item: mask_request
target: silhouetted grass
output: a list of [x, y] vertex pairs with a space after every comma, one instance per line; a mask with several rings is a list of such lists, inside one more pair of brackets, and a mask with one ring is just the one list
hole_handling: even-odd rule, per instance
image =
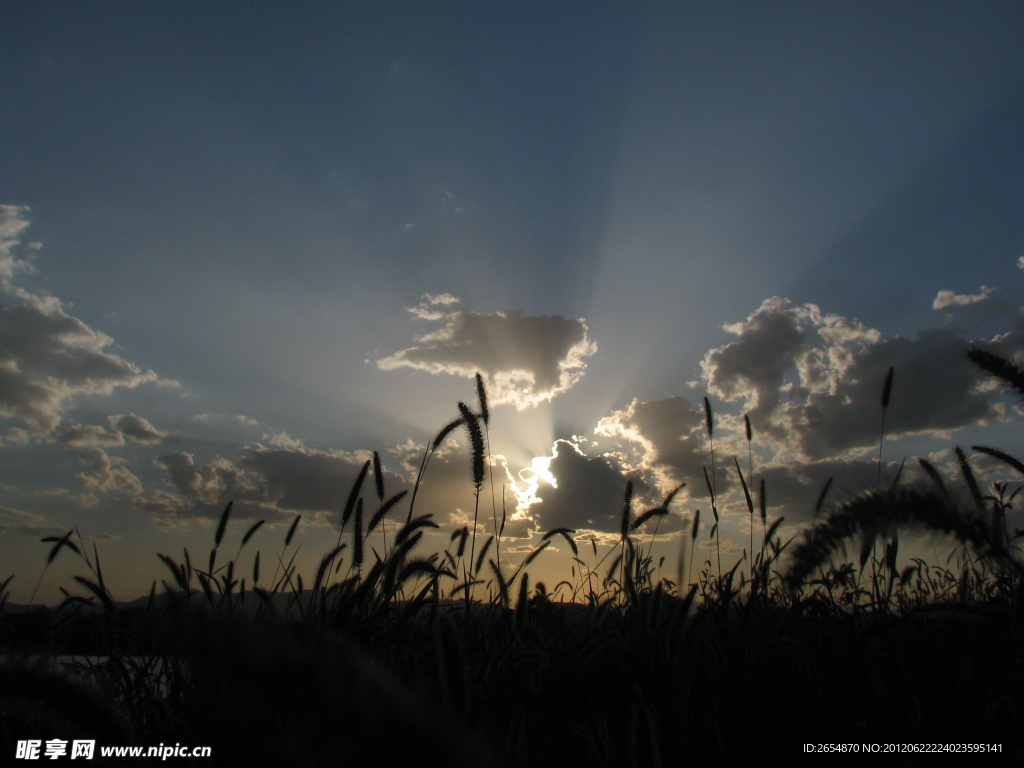
[[[57, 610], [34, 613], [1, 613], [6, 661], [0, 665], [0, 752], [8, 760], [18, 739], [93, 738], [109, 744], [176, 743], [213, 746], [213, 757], [194, 764], [284, 766], [435, 763], [453, 766], [603, 766], [734, 765], [771, 755], [794, 759], [806, 743], [999, 743], [1002, 753], [983, 756], [993, 764], [1024, 758], [1024, 621], [1021, 610], [1024, 575], [1004, 520], [1017, 492], [1004, 483], [983, 497], [964, 453], [957, 453], [976, 508], [960, 509], [933, 466], [922, 460], [932, 487], [875, 489], [823, 510], [831, 479], [816, 498], [813, 524], [797, 541], [780, 539], [781, 517], [770, 521], [764, 478], [758, 488], [764, 539], [745, 570], [722, 570], [718, 545], [719, 500], [714, 481], [706, 476], [715, 522], [716, 570], [708, 559], [690, 583], [700, 512], [681, 537], [675, 582], [651, 556], [655, 530], [682, 486], [637, 515], [631, 485], [626, 482], [618, 541], [601, 555], [595, 541], [581, 554], [573, 529], [549, 530], [509, 573], [498, 556], [503, 531], [492, 496], [492, 530], [476, 549], [489, 417], [481, 378], [477, 380], [480, 415], [465, 405], [425, 450], [412, 492], [388, 495], [377, 454], [363, 466], [343, 506], [337, 540], [306, 579], [295, 567], [297, 516], [278, 547], [263, 546], [244, 569], [239, 557], [265, 531], [261, 520], [248, 528], [234, 557], [224, 562], [220, 549], [230, 522], [230, 503], [220, 517], [204, 571], [186, 549], [180, 559], [158, 554], [169, 575], [139, 608], [120, 607], [107, 589], [97, 548], [87, 548], [76, 531], [43, 540], [52, 544], [39, 580], [57, 556], [78, 557], [87, 570]], [[441, 442], [461, 424], [467, 427], [473, 454], [466, 476], [475, 488], [474, 529], [456, 529], [443, 552], [423, 553], [423, 532], [438, 527], [429, 515], [414, 515], [416, 493]], [[948, 532], [960, 545], [955, 560], [939, 565], [915, 559], [898, 571], [898, 530], [909, 527]], [[556, 540], [572, 549], [571, 576], [550, 591], [527, 570]], [[393, 514], [398, 518], [372, 563], [365, 553], [367, 538]], [[752, 529], [755, 504], [746, 477], [734, 459]], [[67, 652], [94, 654], [69, 668], [52, 661]], [[996, 449], [978, 449], [1020, 471], [1023, 464]], [[714, 431], [710, 403], [704, 401], [709, 442]], [[910, 764], [909, 755], [895, 755], [886, 765]], [[859, 553], [852, 562], [844, 556], [849, 544]], [[1, 610], [10, 578], [0, 584]], [[372, 465], [373, 489], [362, 489]]]

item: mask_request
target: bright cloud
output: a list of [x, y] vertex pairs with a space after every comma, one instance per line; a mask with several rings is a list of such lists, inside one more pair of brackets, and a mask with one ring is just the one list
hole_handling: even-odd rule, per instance
[[440, 296], [425, 295], [422, 303], [409, 311], [422, 320], [440, 324], [438, 329], [419, 337], [417, 345], [376, 361], [383, 371], [406, 367], [430, 372], [472, 377], [478, 372], [486, 377], [492, 404], [512, 403], [519, 409], [524, 409], [568, 390], [580, 379], [586, 367], [585, 358], [597, 352], [597, 345], [587, 337], [587, 325], [583, 319], [572, 319], [559, 316], [528, 316], [516, 311], [501, 311], [485, 314], [453, 308], [459, 301], [448, 293]]
[[966, 306], [979, 303], [989, 299], [995, 289], [991, 287], [982, 286], [980, 294], [966, 295], [956, 294], [952, 291], [947, 289], [940, 290], [933, 302], [932, 309], [939, 310], [953, 307]]

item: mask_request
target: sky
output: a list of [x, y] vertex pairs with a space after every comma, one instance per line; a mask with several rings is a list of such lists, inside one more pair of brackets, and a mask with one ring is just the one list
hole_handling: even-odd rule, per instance
[[[565, 527], [607, 546], [617, 539], [626, 482], [632, 480], [637, 514], [685, 482], [658, 528], [658, 552], [673, 560], [698, 508], [703, 510], [699, 557], [710, 556], [707, 468], [718, 492], [723, 556], [731, 563], [748, 547], [752, 524], [738, 486], [737, 463], [791, 536], [809, 524], [820, 489], [833, 476], [831, 502], [871, 488], [905, 462], [908, 483], [924, 456], [956, 484], [953, 446], [981, 443], [1022, 452], [1020, 407], [963, 355], [973, 343], [1014, 359], [1024, 351], [1024, 7], [1018, 2], [920, 2], [468, 3], [3, 3], [0, 30], [0, 580], [13, 572], [11, 601], [55, 602], [84, 564], [65, 553], [44, 575], [48, 537], [76, 528], [98, 551], [115, 598], [132, 599], [169, 576], [155, 554], [206, 553], [223, 505], [234, 502], [229, 544], [257, 520], [266, 520], [244, 555], [276, 553], [297, 514], [301, 565], [310, 570], [336, 540], [341, 510], [363, 461], [378, 450], [389, 495], [410, 488], [424, 448], [465, 402], [476, 409], [475, 373], [483, 375], [490, 400], [490, 477], [482, 495], [481, 536], [506, 498], [503, 564], [510, 568], [550, 529]], [[424, 553], [446, 547], [451, 532], [473, 521], [474, 491], [466, 430], [455, 431], [432, 460], [415, 507], [442, 526], [423, 543]], [[564, 544], [535, 560], [536, 578], [565, 579], [571, 556]], [[882, 385], [890, 367], [895, 375], [878, 469]], [[986, 482], [1013, 477], [977, 455], [972, 461]], [[714, 472], [705, 420], [705, 396], [714, 415]], [[363, 494], [368, 510], [378, 503], [371, 483]]]

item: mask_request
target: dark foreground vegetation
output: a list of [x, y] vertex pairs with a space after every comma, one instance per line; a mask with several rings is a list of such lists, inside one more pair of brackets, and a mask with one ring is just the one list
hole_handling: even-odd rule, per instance
[[[986, 765], [1024, 764], [1024, 573], [1007, 526], [1017, 487], [1002, 483], [983, 496], [966, 455], [957, 450], [971, 502], [964, 508], [931, 465], [920, 462], [933, 484], [912, 489], [898, 481], [824, 509], [827, 487], [818, 498], [814, 526], [800, 538], [784, 542], [766, 511], [764, 486], [756, 494], [736, 462], [751, 522], [759, 512], [763, 528], [758, 550], [728, 571], [709, 560], [689, 579], [697, 518], [672, 570], [652, 561], [649, 528], [669, 510], [675, 491], [656, 508], [637, 513], [627, 484], [618, 544], [601, 557], [596, 543], [577, 541], [572, 530], [555, 529], [510, 573], [502, 564], [502, 512], [488, 509], [494, 530], [478, 539], [468, 527], [453, 531], [447, 550], [425, 556], [416, 547], [433, 520], [415, 513], [415, 494], [386, 495], [378, 458], [366, 463], [343, 508], [338, 542], [305, 579], [294, 567], [297, 518], [275, 553], [242, 561], [241, 554], [263, 522], [248, 528], [233, 559], [221, 550], [232, 507], [224, 509], [209, 555], [201, 561], [159, 555], [169, 575], [140, 606], [118, 606], [105, 584], [99, 554], [72, 531], [52, 543], [47, 564], [58, 556], [80, 557], [83, 571], [58, 610], [1, 614], [4, 661], [0, 666], [0, 764], [12, 764], [18, 739], [94, 739], [98, 745], [211, 745], [212, 758], [169, 760], [184, 765], [706, 766], [745, 765], [766, 757], [801, 760], [805, 744], [856, 744], [858, 754], [816, 755], [813, 763], [890, 766], [935, 763], [938, 754], [865, 754], [867, 744], [996, 749], [973, 757]], [[487, 401], [478, 379], [478, 409], [465, 406], [424, 452], [417, 490], [435, 450], [453, 430], [466, 428], [473, 451], [471, 477], [479, 499], [486, 480]], [[898, 562], [900, 532], [913, 528], [946, 533], [959, 549], [947, 563]], [[572, 577], [551, 590], [530, 580], [528, 567], [554, 541], [573, 550]], [[1023, 474], [1024, 464], [1001, 452], [976, 446]], [[713, 484], [708, 482], [712, 516], [719, 520]], [[93, 655], [67, 663], [55, 659], [69, 653]], [[708, 434], [713, 432], [712, 408], [706, 403]], [[378, 527], [391, 520], [387, 543]], [[887, 408], [891, 373], [882, 394]], [[965, 753], [945, 755], [966, 764]]]

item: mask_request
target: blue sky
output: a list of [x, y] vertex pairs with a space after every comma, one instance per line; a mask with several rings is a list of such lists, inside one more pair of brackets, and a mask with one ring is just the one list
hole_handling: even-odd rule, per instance
[[[321, 555], [365, 451], [380, 450], [393, 490], [409, 486], [408, 459], [474, 395], [473, 372], [486, 374], [494, 406], [491, 437], [498, 480], [540, 498], [509, 530], [523, 537], [558, 526], [610, 534], [627, 476], [651, 499], [681, 481], [689, 483], [663, 533], [679, 532], [706, 499], [702, 397], [713, 402], [722, 491], [735, 493], [735, 473], [720, 469], [732, 455], [747, 457], [739, 419], [752, 414], [756, 480], [765, 476], [773, 511], [799, 526], [827, 476], [852, 493], [874, 477], [881, 384], [890, 365], [896, 370], [885, 459], [928, 457], [951, 472], [951, 446], [985, 442], [1019, 450], [1017, 402], [993, 391], [961, 355], [972, 341], [1012, 356], [1021, 351], [1024, 292], [1024, 9], [1017, 3], [390, 3], [94, 3], [6, 3], [0, 31], [0, 202], [4, 204], [0, 344], [0, 571], [17, 573], [12, 599], [27, 599], [46, 554], [38, 538], [74, 526], [99, 543], [119, 598], [144, 592], [161, 574], [155, 552], [205, 551], [212, 520], [232, 497], [239, 517], [268, 520], [263, 549], [301, 512], [309, 558]], [[448, 530], [465, 522], [473, 491], [462, 436], [436, 464], [422, 503]], [[730, 554], [748, 539], [743, 504], [723, 507]], [[55, 600], [60, 579], [48, 577], [40, 596]]]

